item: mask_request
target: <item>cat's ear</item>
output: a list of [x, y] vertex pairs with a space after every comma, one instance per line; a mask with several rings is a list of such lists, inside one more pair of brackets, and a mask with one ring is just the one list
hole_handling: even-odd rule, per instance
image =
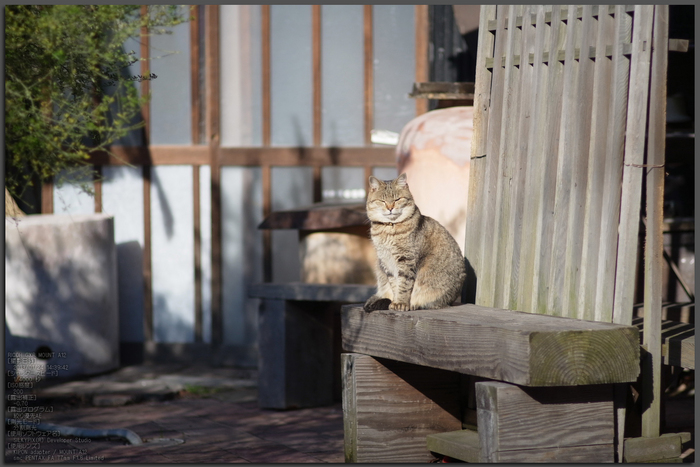
[[396, 186], [399, 187], [404, 187], [408, 186], [407, 181], [407, 177], [406, 173], [402, 173], [395, 181]]
[[371, 191], [375, 191], [378, 189], [379, 189], [381, 182], [376, 177], [372, 176], [370, 176], [369, 179], [369, 183]]

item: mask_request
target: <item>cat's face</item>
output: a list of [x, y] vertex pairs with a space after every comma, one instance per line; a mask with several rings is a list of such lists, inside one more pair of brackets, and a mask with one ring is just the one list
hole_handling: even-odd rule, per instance
[[370, 190], [367, 199], [367, 212], [368, 216], [371, 221], [386, 223], [396, 223], [401, 222], [411, 216], [415, 210], [415, 204], [406, 181], [406, 173], [391, 181], [381, 181], [371, 175], [369, 179], [370, 185]]

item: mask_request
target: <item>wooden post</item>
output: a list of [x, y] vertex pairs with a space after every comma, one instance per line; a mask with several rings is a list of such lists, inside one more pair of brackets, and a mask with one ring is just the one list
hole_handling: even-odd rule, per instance
[[333, 344], [333, 314], [327, 303], [299, 302], [291, 300], [263, 299], [259, 316], [259, 406], [263, 408], [286, 409], [328, 405], [333, 403]]
[[661, 347], [662, 279], [663, 223], [663, 204], [665, 165], [666, 80], [668, 47], [668, 5], [656, 5], [654, 9], [654, 17], [650, 92], [649, 121], [646, 171], [646, 231], [644, 293], [644, 324], [643, 343], [650, 359], [643, 374], [642, 406], [646, 408], [642, 416], [642, 437], [658, 437], [660, 433], [661, 400], [662, 395], [661, 380]]
[[340, 356], [343, 382], [343, 407], [346, 462], [428, 462], [433, 458], [426, 446], [426, 435], [461, 429], [460, 410], [460, 375], [456, 373], [358, 354], [347, 353]]

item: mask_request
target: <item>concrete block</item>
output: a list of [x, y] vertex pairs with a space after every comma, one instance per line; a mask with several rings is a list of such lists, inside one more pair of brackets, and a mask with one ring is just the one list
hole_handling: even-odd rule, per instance
[[102, 214], [75, 215], [33, 215], [17, 220], [5, 218], [5, 336], [8, 370], [16, 372], [19, 377], [30, 378], [43, 375], [61, 377], [104, 372], [119, 367], [119, 338], [117, 268], [113, 217]]

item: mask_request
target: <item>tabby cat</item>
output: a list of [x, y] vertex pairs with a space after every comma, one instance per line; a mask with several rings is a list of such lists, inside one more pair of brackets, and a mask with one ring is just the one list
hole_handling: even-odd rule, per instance
[[367, 199], [367, 212], [371, 225], [371, 238], [377, 253], [377, 264], [375, 270], [377, 282], [377, 293], [368, 299], [364, 306], [366, 312], [382, 309], [404, 311], [422, 309], [435, 309], [449, 306], [459, 297], [466, 274], [463, 256], [457, 243], [444, 227], [432, 218], [421, 214], [409, 190], [406, 173], [391, 181], [381, 181], [373, 176], [369, 177], [370, 189]]

